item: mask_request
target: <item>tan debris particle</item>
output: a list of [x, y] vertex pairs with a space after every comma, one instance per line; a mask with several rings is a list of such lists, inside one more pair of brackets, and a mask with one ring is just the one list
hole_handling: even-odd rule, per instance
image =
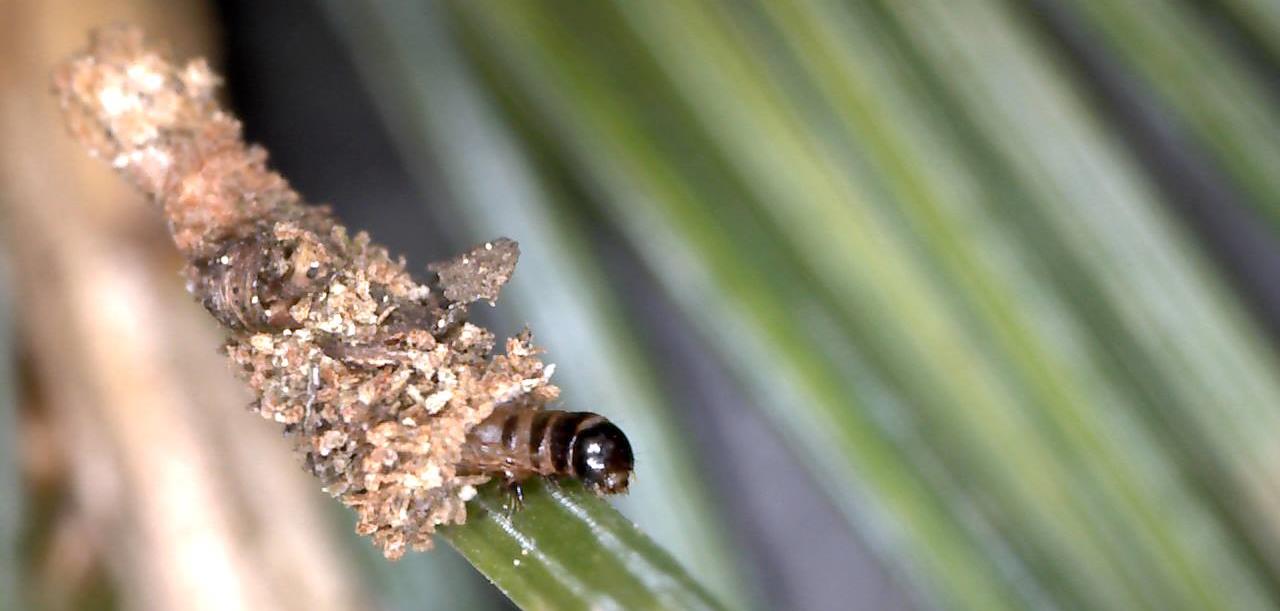
[[519, 256], [519, 248], [515, 241], [505, 238], [501, 238], [477, 247], [453, 259], [428, 265], [429, 269], [437, 273], [446, 298], [452, 301], [465, 304], [484, 299], [491, 303], [496, 300], [501, 289], [511, 277]]

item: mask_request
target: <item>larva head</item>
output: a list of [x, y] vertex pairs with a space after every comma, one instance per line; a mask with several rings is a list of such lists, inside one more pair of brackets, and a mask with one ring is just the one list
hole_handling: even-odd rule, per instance
[[578, 432], [575, 437], [573, 449], [573, 465], [574, 475], [581, 480], [588, 489], [600, 494], [612, 494], [626, 492], [629, 482], [629, 478], [634, 466], [634, 459], [631, 447], [625, 435], [618, 427], [607, 421], [602, 421]]

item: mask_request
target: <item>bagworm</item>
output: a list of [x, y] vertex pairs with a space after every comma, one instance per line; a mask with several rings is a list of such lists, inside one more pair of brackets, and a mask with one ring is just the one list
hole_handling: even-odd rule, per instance
[[201, 59], [179, 66], [147, 44], [137, 28], [113, 27], [95, 33], [87, 50], [63, 64], [53, 82], [73, 136], [147, 195], [163, 214], [177, 250], [186, 258], [187, 288], [229, 333], [225, 350], [235, 369], [257, 395], [251, 409], [282, 426], [306, 465], [327, 491], [356, 511], [358, 532], [370, 536], [390, 559], [410, 548], [428, 548], [437, 525], [463, 522], [475, 486], [496, 477], [513, 484], [541, 475], [577, 478], [599, 494], [626, 491], [633, 466], [631, 447], [622, 431], [599, 415], [545, 410], [559, 393], [527, 332], [506, 341], [504, 352], [496, 353], [494, 334], [467, 321], [467, 307], [478, 299], [493, 302], [514, 269], [519, 250], [513, 240], [493, 240], [451, 260], [430, 266], [432, 282], [415, 282], [402, 259], [394, 259], [362, 233], [351, 236], [324, 207], [306, 205], [282, 177], [267, 167], [265, 150], [244, 144], [239, 122], [219, 106], [214, 96], [220, 80]]

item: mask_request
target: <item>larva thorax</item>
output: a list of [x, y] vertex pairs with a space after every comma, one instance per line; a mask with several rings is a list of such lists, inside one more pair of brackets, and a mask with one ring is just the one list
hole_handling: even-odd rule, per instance
[[604, 417], [594, 413], [534, 409], [518, 407], [500, 407], [469, 432], [459, 470], [459, 474], [477, 474], [501, 476], [509, 483], [518, 483], [535, 476], [559, 476], [579, 479], [589, 489], [601, 495], [626, 492], [635, 461], [625, 433]]

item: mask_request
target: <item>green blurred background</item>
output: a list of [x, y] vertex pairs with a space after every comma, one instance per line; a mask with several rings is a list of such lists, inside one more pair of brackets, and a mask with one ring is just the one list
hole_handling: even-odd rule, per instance
[[[622, 425], [638, 450], [637, 485], [618, 505], [731, 609], [1263, 609], [1280, 607], [1280, 399], [1280, 4], [1270, 0], [770, 0], [530, 1], [120, 2], [95, 6], [0, 0], [4, 110], [0, 211], [6, 247], [0, 297], [0, 609], [164, 609], [220, 582], [244, 585], [243, 608], [492, 609], [511, 605], [448, 547], [389, 565], [350, 532], [349, 517], [306, 483], [269, 428], [255, 429], [234, 384], [215, 375], [217, 332], [184, 297], [159, 224], [137, 200], [90, 206], [111, 179], [102, 168], [60, 170], [80, 160], [53, 124], [43, 66], [76, 48], [90, 25], [138, 19], [182, 54], [208, 54], [227, 77], [228, 101], [295, 188], [406, 257], [414, 269], [499, 234], [519, 240], [524, 256], [502, 303], [478, 317], [503, 335], [529, 324], [555, 364], [566, 407], [599, 411]], [[174, 533], [214, 533], [222, 523], [226, 538], [201, 543], [192, 580], [157, 559]], [[176, 504], [156, 473], [179, 459], [204, 466]], [[164, 386], [157, 410], [135, 409], [129, 397]], [[134, 387], [113, 385], [130, 366]]]

